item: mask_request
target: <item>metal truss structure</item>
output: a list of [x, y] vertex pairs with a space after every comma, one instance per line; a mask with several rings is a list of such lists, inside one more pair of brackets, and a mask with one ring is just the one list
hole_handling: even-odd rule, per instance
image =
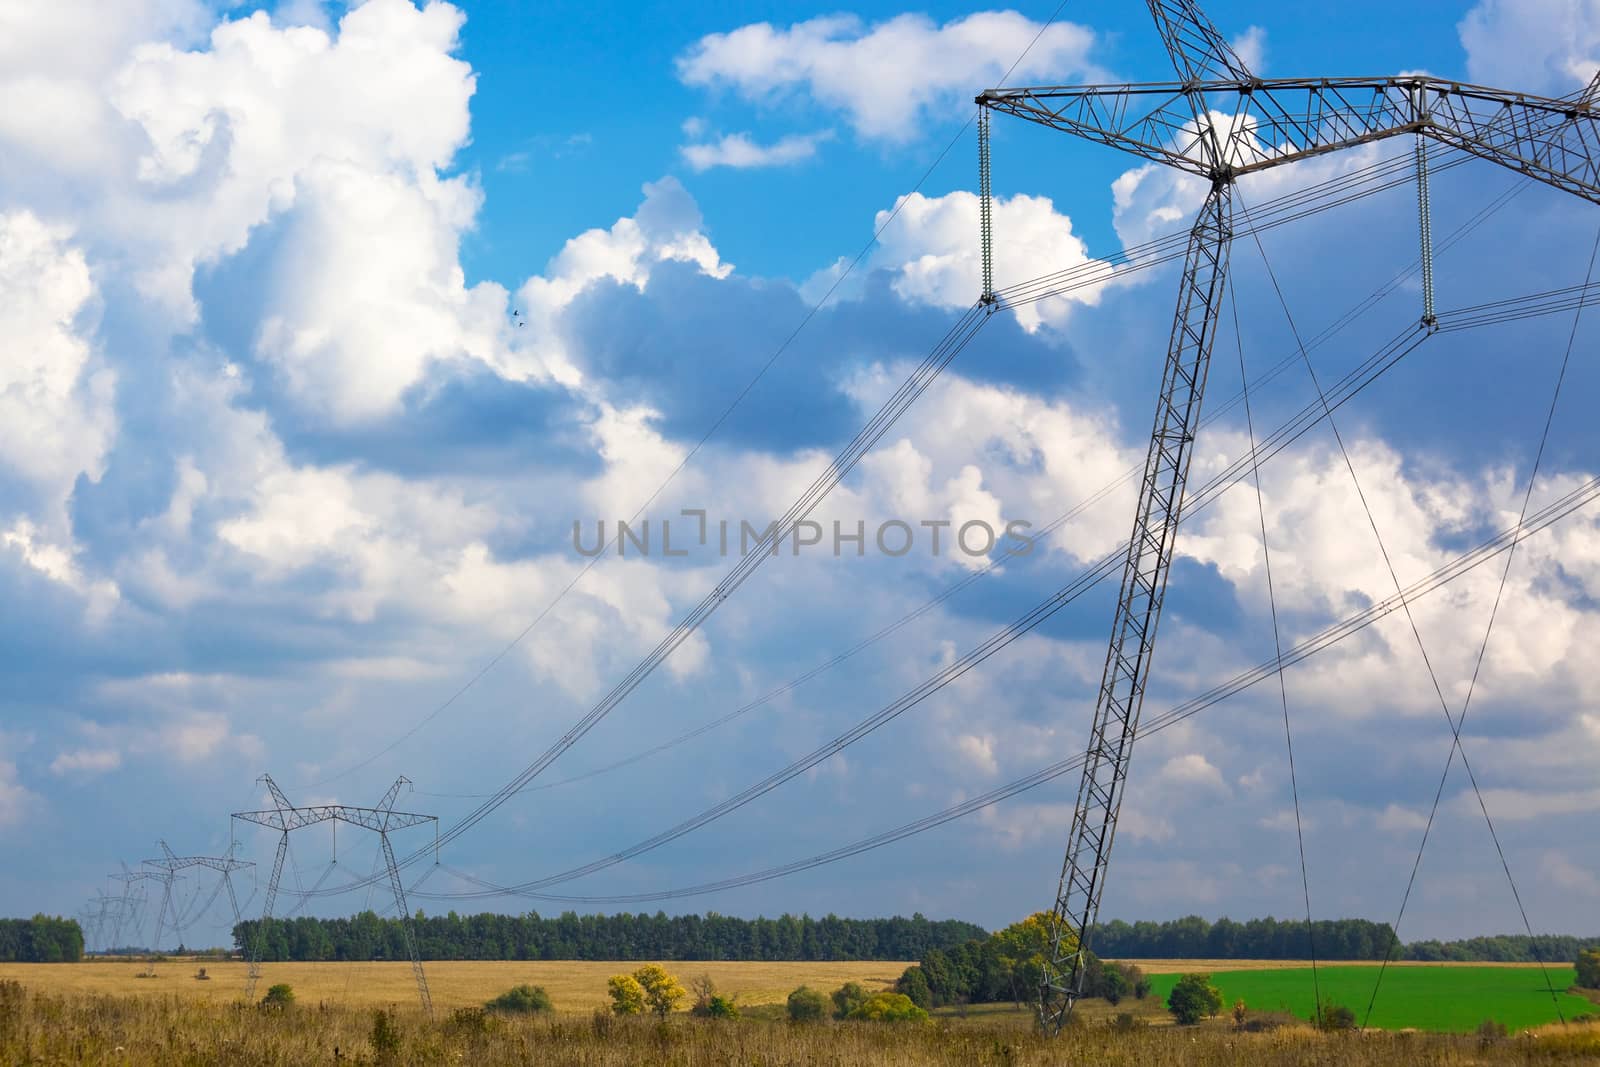
[[[163, 897], [157, 919], [155, 939], [151, 948], [159, 953], [161, 936], [168, 911], [172, 909], [171, 888], [180, 871], [196, 867], [209, 869], [221, 873], [219, 889], [226, 888], [235, 925], [241, 918], [231, 875], [233, 871], [255, 866], [253, 862], [235, 859], [232, 855], [232, 845], [226, 855], [221, 857], [177, 857], [164, 840], [159, 842], [163, 854], [162, 858], [142, 860], [143, 865], [156, 871], [155, 877], [163, 884]], [[179, 927], [179, 917], [174, 908], [172, 914], [172, 926], [175, 932]]]
[[245, 999], [253, 999], [260, 972], [260, 962], [264, 941], [281, 880], [291, 832], [324, 822], [342, 822], [377, 833], [423, 1010], [432, 1016], [431, 998], [420, 957], [417, 938], [389, 836], [391, 832], [428, 823], [434, 823], [437, 849], [437, 816], [395, 811], [393, 807], [403, 786], [411, 784], [407, 778], [399, 776], [376, 806], [320, 805], [298, 808], [289, 802], [269, 774], [257, 780], [266, 787], [274, 803], [274, 808], [234, 813], [231, 818], [253, 823], [281, 833], [268, 885], [261, 920], [250, 954]]
[[111, 880], [122, 884], [122, 894], [108, 899], [119, 902], [110, 912], [112, 924], [110, 942], [103, 947], [111, 949], [129, 947], [121, 943], [125, 928], [136, 933], [142, 925], [144, 907], [148, 903], [144, 890], [146, 882], [159, 880], [159, 876], [149, 870], [131, 870], [125, 862], [120, 862], [121, 871], [107, 876]]
[[[1254, 76], [1193, 0], [1146, 0], [1180, 81], [1171, 83], [991, 89], [976, 97], [981, 109], [1019, 117], [1201, 177], [1211, 186], [1191, 232], [1139, 500], [1053, 913], [1039, 1013], [1046, 1032], [1057, 1032], [1082, 994], [1090, 933], [1097, 918], [1156, 637], [1228, 267], [1234, 183], [1244, 175], [1408, 133], [1419, 139], [1419, 193], [1428, 281], [1425, 141], [1436, 142], [1496, 163], [1592, 202], [1600, 203], [1600, 79], [1580, 94], [1554, 99], [1424, 77], [1262, 79]], [[1431, 285], [1425, 299], [1423, 327], [1431, 326]]]

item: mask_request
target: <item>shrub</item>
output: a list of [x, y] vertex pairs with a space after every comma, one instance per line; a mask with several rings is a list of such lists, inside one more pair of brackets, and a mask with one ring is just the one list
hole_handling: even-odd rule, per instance
[[712, 995], [708, 1004], [706, 1016], [710, 1018], [736, 1019], [740, 1016], [733, 996]]
[[401, 1040], [399, 1032], [390, 1013], [379, 1008], [373, 1014], [373, 1022], [370, 1034], [370, 1040], [376, 1057], [379, 1062], [390, 1062], [398, 1058], [401, 1046]]
[[522, 983], [491, 1000], [485, 1006], [486, 1010], [506, 1014], [534, 1014], [552, 1011], [551, 999], [543, 988]]
[[1231, 1012], [1235, 1030], [1242, 1030], [1247, 1020], [1247, 1007], [1242, 998], [1235, 1001]]
[[1116, 1006], [1130, 991], [1126, 977], [1115, 965], [1107, 965], [1102, 972], [1100, 988], [1100, 994], [1109, 1004]]
[[848, 982], [833, 992], [832, 997], [835, 1018], [843, 1019], [849, 1017], [853, 1011], [868, 999], [868, 993], [858, 982]]
[[266, 1010], [285, 1010], [293, 1006], [295, 997], [292, 987], [284, 982], [270, 986], [260, 1003], [261, 1007]]
[[802, 985], [790, 993], [787, 999], [787, 1008], [788, 1018], [793, 1022], [799, 1023], [820, 1021], [827, 1014], [827, 998], [818, 990]]
[[459, 1033], [468, 1034], [483, 1034], [489, 1031], [490, 1017], [485, 1009], [474, 1007], [463, 1007], [454, 1010], [450, 1017], [450, 1027]]
[[1575, 967], [1577, 974], [1577, 985], [1584, 988], [1591, 988], [1600, 989], [1600, 948], [1580, 952], [1575, 962]]
[[1182, 976], [1174, 986], [1168, 998], [1168, 1009], [1180, 1024], [1191, 1025], [1198, 1023], [1202, 1018], [1216, 1015], [1222, 1008], [1222, 997], [1220, 991], [1211, 983], [1209, 974], [1192, 973]]
[[932, 992], [922, 968], [918, 965], [912, 965], [906, 969], [896, 983], [895, 990], [905, 995], [917, 1006], [926, 1010], [932, 1007]]
[[894, 1022], [907, 1021], [926, 1021], [929, 1017], [927, 1012], [913, 1004], [909, 998], [903, 994], [888, 992], [878, 992], [869, 996], [854, 1007], [846, 1017], [853, 1020]]
[[1479, 1038], [1480, 1045], [1486, 1046], [1505, 1038], [1508, 1032], [1505, 1024], [1491, 1019], [1486, 1019], [1476, 1028], [1475, 1035]]
[[1355, 1012], [1347, 1006], [1324, 1001], [1316, 1022], [1319, 1028], [1330, 1032], [1356, 1029], [1357, 1023]]
[[672, 1011], [677, 1002], [685, 996], [685, 991], [679, 981], [658, 964], [646, 964], [634, 972], [632, 977], [642, 990], [644, 1001], [651, 1011], [663, 1018]]
[[1115, 1031], [1125, 1033], [1133, 1032], [1141, 1029], [1148, 1025], [1144, 1020], [1129, 1012], [1118, 1012], [1108, 1024]]
[[591, 1017], [591, 1028], [595, 1038], [602, 1041], [608, 1038], [615, 1023], [614, 1011], [598, 1005], [594, 1010]]
[[616, 975], [608, 979], [608, 992], [612, 1000], [612, 1012], [617, 1015], [636, 1015], [644, 1012], [645, 1000], [645, 990], [633, 975]]
[[1117, 964], [1127, 977], [1134, 997], [1139, 1000], [1145, 1000], [1152, 991], [1152, 982], [1136, 964]]

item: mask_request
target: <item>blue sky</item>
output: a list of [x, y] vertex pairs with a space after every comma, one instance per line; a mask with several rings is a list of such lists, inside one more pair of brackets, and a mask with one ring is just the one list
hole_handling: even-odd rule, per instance
[[[0, 176], [0, 589], [0, 649], [9, 679], [0, 719], [0, 912], [75, 911], [119, 859], [226, 849], [229, 812], [262, 803], [255, 776], [269, 770], [295, 801], [367, 803], [403, 772], [416, 786], [403, 802], [452, 824], [559, 738], [720, 580], [731, 560], [605, 558], [524, 637], [518, 637], [582, 568], [571, 524], [632, 515], [715, 423], [718, 429], [650, 508], [657, 521], [687, 507], [761, 524], [787, 507], [976, 297], [975, 143], [970, 129], [889, 220], [1049, 11], [940, 6], [627, 6], [291, 2], [267, 8], [140, 0], [112, 16], [69, 2], [0, 26], [0, 140], [18, 164]], [[1068, 582], [1127, 533], [1131, 491], [1099, 492], [1141, 461], [1177, 275], [1169, 264], [997, 315], [821, 508], [825, 522], [1052, 520], [1094, 499], [1033, 556], [1003, 565], [803, 686], [785, 685], [942, 594], [985, 562], [954, 553], [772, 559], [672, 658], [538, 781], [559, 780], [626, 759], [780, 688], [770, 703], [627, 769], [516, 797], [456, 842], [416, 895], [423, 908], [562, 908], [554, 902], [450, 900], [476, 877], [520, 883], [608, 855], [727, 798], [885, 706]], [[936, 696], [759, 801], [663, 848], [551, 891], [600, 898], [693, 885], [818, 853], [958, 803], [1081, 750], [1113, 604], [1102, 585]], [[1534, 498], [1537, 509], [1595, 475], [1593, 322], [1565, 314], [1434, 337], [1339, 412], [1339, 425], [1400, 580], [1412, 583], [1515, 521], [1567, 337], [1577, 338]], [[1600, 858], [1589, 845], [1600, 729], [1585, 661], [1597, 630], [1597, 527], [1584, 509], [1519, 548], [1465, 738], [1536, 929], [1590, 934]], [[1450, 738], [1409, 628], [1398, 614], [1288, 673], [1316, 914], [1393, 919]], [[1301, 902], [1277, 693], [1261, 685], [1140, 743], [1105, 908], [1108, 917], [1294, 915]], [[1582, 85], [1600, 54], [1600, 6], [1479, 2], [1404, 6], [1352, 3], [1308, 14], [1262, 3], [1211, 4], [1210, 16], [1264, 75], [1429, 72], [1559, 95]], [[1050, 902], [1075, 783], [1069, 778], [880, 851], [777, 881], [666, 905], [735, 913], [926, 913], [1000, 925]], [[1003, 118], [995, 121], [996, 280], [1009, 285], [1187, 228], [1200, 191], [1116, 154]], [[1268, 657], [1272, 644], [1254, 494], [1237, 485], [1185, 525], [1146, 711], [1155, 716]], [[1438, 256], [1439, 304], [1448, 309], [1582, 282], [1596, 232], [1592, 207], [1476, 161], [1436, 174], [1434, 233], [1471, 232]], [[1334, 439], [1319, 428], [1262, 470], [1285, 639], [1298, 641], [1394, 592]], [[1295, 327], [1313, 335], [1407, 267], [1417, 252], [1414, 190], [1406, 184], [1262, 236]], [[1451, 777], [1404, 937], [1514, 931], [1521, 925], [1470, 789]], [[1295, 352], [1294, 337], [1253, 240], [1232, 252], [1240, 330], [1221, 333], [1192, 488], [1220, 473], [1247, 441], [1236, 393], [1241, 351], [1253, 375]], [[1141, 4], [1064, 9], [1015, 81], [1164, 80], [1170, 71]], [[1495, 562], [1416, 604], [1415, 616], [1447, 702], [1459, 708], [1499, 578]], [[1330, 383], [1417, 320], [1421, 295], [1409, 280], [1312, 355]], [[1251, 205], [1410, 151], [1392, 144], [1279, 170], [1241, 188]], [[1315, 396], [1294, 367], [1252, 394], [1257, 431], [1274, 428]], [[720, 425], [718, 419], [881, 224], [882, 238]], [[328, 873], [331, 840], [313, 834], [294, 844], [296, 889]], [[333, 885], [371, 870], [372, 845], [342, 834]], [[365, 891], [306, 902], [312, 913], [349, 913]], [[185, 936], [217, 942], [226, 924], [214, 909]], [[272, 841], [244, 834], [243, 853], [265, 863]]]

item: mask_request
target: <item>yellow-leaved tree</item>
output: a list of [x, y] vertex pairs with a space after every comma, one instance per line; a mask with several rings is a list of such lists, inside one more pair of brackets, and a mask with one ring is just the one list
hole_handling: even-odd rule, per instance
[[679, 981], [658, 964], [646, 964], [633, 973], [632, 978], [641, 989], [645, 1004], [658, 1016], [665, 1017], [687, 993]]
[[[1019, 1005], [1038, 996], [1042, 981], [1045, 959], [1050, 947], [1050, 930], [1053, 916], [1048, 912], [1037, 912], [991, 936], [998, 950], [998, 955], [1011, 987], [1014, 1001]], [[1070, 951], [1076, 940], [1064, 939], [1063, 950]]]
[[613, 975], [608, 981], [608, 992], [612, 999], [612, 1011], [618, 1015], [637, 1015], [643, 1012], [645, 1004], [645, 990], [633, 975]]

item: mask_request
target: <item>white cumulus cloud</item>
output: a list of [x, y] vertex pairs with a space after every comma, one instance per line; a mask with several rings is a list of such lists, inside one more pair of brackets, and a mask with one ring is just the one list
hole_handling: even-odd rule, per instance
[[965, 16], [940, 25], [921, 14], [904, 14], [871, 26], [852, 16], [824, 16], [783, 28], [761, 22], [703, 37], [678, 60], [678, 76], [689, 85], [730, 88], [749, 100], [767, 101], [802, 90], [825, 107], [843, 111], [862, 137], [902, 143], [920, 134], [920, 121], [931, 112], [955, 109], [978, 89], [995, 85], [1015, 60], [1027, 52], [1011, 74], [1014, 82], [1066, 79], [1095, 72], [1088, 58], [1096, 37], [1084, 26], [1058, 21], [1046, 28], [1013, 11], [989, 11]]
[[832, 137], [828, 131], [818, 133], [788, 135], [771, 144], [760, 144], [744, 133], [728, 134], [713, 142], [684, 145], [680, 150], [687, 163], [697, 172], [719, 167], [746, 169], [782, 166], [797, 163], [814, 157], [819, 143]]

